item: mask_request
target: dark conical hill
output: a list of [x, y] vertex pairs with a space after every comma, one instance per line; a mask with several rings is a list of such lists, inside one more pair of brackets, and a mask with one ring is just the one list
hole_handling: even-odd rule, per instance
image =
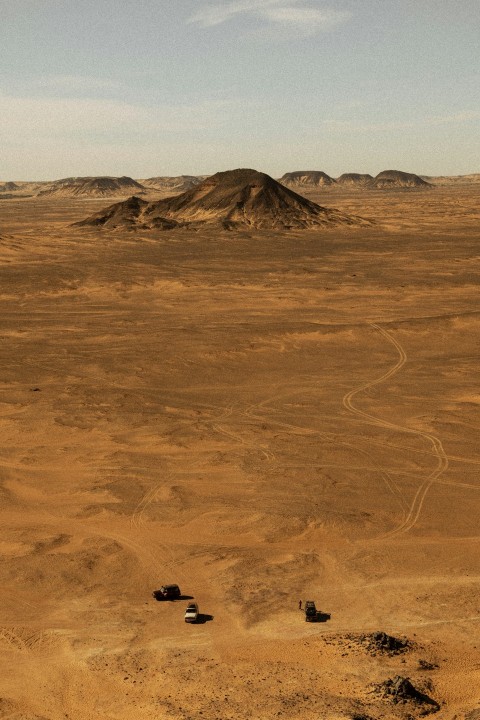
[[340, 224], [367, 224], [360, 218], [349, 216], [339, 211], [322, 207], [286, 188], [268, 175], [249, 169], [239, 169], [215, 174], [189, 190], [179, 195], [148, 203], [136, 197], [114, 205], [77, 224], [111, 227], [126, 225], [147, 228], [216, 223], [230, 229], [245, 226], [260, 229], [300, 229], [318, 226], [332, 226]]

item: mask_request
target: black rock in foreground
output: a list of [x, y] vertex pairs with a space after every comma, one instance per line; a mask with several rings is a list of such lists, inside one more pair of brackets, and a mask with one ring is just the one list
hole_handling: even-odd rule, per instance
[[374, 686], [374, 690], [385, 698], [389, 698], [395, 703], [402, 703], [413, 702], [428, 707], [428, 712], [437, 712], [440, 708], [439, 703], [425, 693], [419, 690], [411, 683], [410, 679], [400, 676], [396, 676], [378, 685]]

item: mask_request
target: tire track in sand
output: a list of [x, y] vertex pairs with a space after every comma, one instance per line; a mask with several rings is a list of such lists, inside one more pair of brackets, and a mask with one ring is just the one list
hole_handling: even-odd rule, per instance
[[399, 357], [395, 365], [378, 378], [362, 385], [346, 394], [343, 399], [343, 404], [346, 409], [358, 417], [371, 424], [384, 428], [410, 434], [428, 441], [431, 445], [433, 454], [437, 459], [437, 465], [425, 478], [418, 488], [402, 523], [391, 531], [384, 534], [378, 539], [383, 539], [407, 532], [414, 527], [420, 516], [428, 491], [449, 466], [449, 461], [441, 442], [437, 437], [431, 434], [406, 427], [384, 420], [359, 409], [354, 405], [353, 400], [360, 393], [384, 382], [400, 371], [407, 360], [406, 352], [398, 341], [384, 329], [375, 323], [370, 323], [370, 326], [382, 334], [385, 339], [397, 350]]

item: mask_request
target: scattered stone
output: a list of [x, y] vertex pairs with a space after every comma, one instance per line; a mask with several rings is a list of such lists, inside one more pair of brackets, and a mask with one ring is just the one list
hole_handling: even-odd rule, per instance
[[402, 703], [413, 702], [419, 705], [424, 706], [422, 714], [427, 714], [430, 712], [437, 712], [440, 708], [439, 704], [433, 699], [418, 689], [414, 687], [409, 678], [402, 677], [397, 675], [393, 678], [374, 686], [374, 691], [380, 694], [385, 698], [390, 699], [395, 703]]
[[424, 659], [419, 659], [418, 664], [418, 669], [421, 670], [433, 670], [439, 667], [440, 666], [436, 663], [430, 662]]
[[381, 652], [393, 655], [407, 651], [411, 646], [407, 639], [402, 639], [391, 636], [382, 631], [378, 631], [373, 633], [361, 636], [360, 637], [360, 642], [366, 647], [369, 652]]
[[465, 720], [480, 720], [480, 709], [476, 709], [466, 713], [465, 716]]
[[381, 631], [368, 634], [355, 635], [351, 634], [339, 638], [338, 642], [344, 645], [347, 649], [351, 649], [355, 646], [360, 646], [365, 649], [372, 655], [379, 653], [392, 655], [396, 655], [407, 651], [414, 646], [407, 638], [397, 638]]

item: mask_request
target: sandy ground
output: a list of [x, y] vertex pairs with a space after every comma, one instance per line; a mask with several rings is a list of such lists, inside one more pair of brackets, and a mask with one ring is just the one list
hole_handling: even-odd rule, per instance
[[[373, 228], [311, 231], [283, 234], [216, 231], [123, 234], [71, 229], [67, 225], [105, 206], [105, 200], [4, 199], [0, 205], [0, 575], [0, 716], [12, 720], [188, 720], [412, 718], [435, 708], [427, 703], [394, 703], [371, 688], [400, 674], [440, 705], [436, 718], [480, 719], [480, 480], [478, 351], [480, 334], [478, 185], [421, 192], [319, 192], [308, 195], [318, 202], [377, 220]], [[150, 594], [163, 583], [176, 583], [199, 603], [202, 623], [187, 626], [182, 617], [187, 601], [157, 603]], [[398, 655], [369, 652], [358, 636], [380, 630], [410, 640], [410, 649]], [[317, 623], [305, 623], [298, 600], [313, 599], [324, 614]]]

